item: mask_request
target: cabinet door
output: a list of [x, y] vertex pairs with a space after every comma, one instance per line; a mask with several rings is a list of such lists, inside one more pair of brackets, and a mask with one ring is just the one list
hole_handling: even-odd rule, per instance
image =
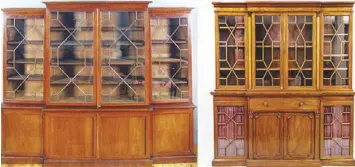
[[323, 108], [322, 106], [321, 121], [323, 126], [321, 126], [321, 158], [326, 159], [337, 159], [352, 158], [353, 152], [353, 102], [351, 101], [347, 102], [343, 101], [322, 101]]
[[282, 44], [281, 39], [283, 38], [281, 22], [281, 14], [263, 14], [261, 15], [257, 14], [253, 14], [253, 28], [252, 33], [254, 34], [252, 42], [253, 48], [253, 67], [252, 65], [253, 73], [253, 87], [266, 88], [268, 89], [273, 88], [278, 88], [282, 85], [281, 74], [281, 52]]
[[253, 133], [254, 141], [254, 159], [281, 159], [283, 155], [282, 154], [282, 143], [283, 129], [283, 125], [282, 114], [278, 113], [255, 113], [253, 121], [253, 129], [251, 129], [255, 132]]
[[314, 113], [286, 113], [284, 117], [284, 126], [285, 124], [284, 133], [284, 149], [285, 159], [309, 159], [313, 158], [314, 152], [314, 133], [315, 135], [314, 128], [315, 127], [314, 120]]
[[153, 10], [150, 22], [151, 34], [152, 66], [152, 97], [153, 101], [189, 101], [191, 97], [191, 73], [190, 75], [191, 67], [189, 30], [188, 19], [188, 14], [180, 15], [176, 14], [168, 15], [162, 15], [156, 14], [157, 10]]
[[246, 74], [247, 72], [248, 48], [248, 42], [247, 33], [248, 27], [247, 16], [243, 13], [237, 13], [234, 15], [220, 13], [216, 15], [216, 19], [218, 22], [218, 26], [216, 29], [218, 40], [216, 44], [218, 49], [217, 56], [218, 63], [216, 64], [217, 68], [217, 87], [223, 89], [245, 89], [248, 84], [248, 78]]
[[287, 15], [287, 21], [284, 25], [287, 27], [287, 31], [286, 35], [287, 43], [286, 52], [288, 56], [286, 56], [287, 62], [285, 60], [285, 65], [287, 68], [287, 77], [285, 77], [287, 87], [292, 88], [315, 88], [316, 78], [316, 70], [313, 70], [316, 66], [316, 17], [315, 13], [306, 13], [298, 14], [296, 13], [291, 15]]
[[352, 17], [351, 13], [346, 14], [346, 13], [337, 15], [325, 13], [321, 15], [321, 35], [322, 39], [321, 52], [321, 61], [322, 65], [321, 78], [321, 86], [332, 89], [336, 88], [351, 89], [351, 74], [352, 54], [351, 50], [352, 46], [352, 24]]
[[95, 29], [94, 12], [92, 11], [76, 11], [78, 12], [59, 11], [51, 10], [47, 19], [49, 27], [49, 41], [46, 41], [51, 45], [48, 47], [49, 57], [48, 65], [49, 70], [44, 70], [48, 73], [49, 81], [49, 102], [58, 104], [59, 103], [72, 103], [86, 105], [92, 105], [96, 102], [95, 95], [95, 91], [96, 85], [95, 80], [96, 78], [94, 66], [95, 53], [94, 49], [95, 44], [94, 27]]
[[44, 17], [45, 13], [44, 10], [38, 9], [28, 9], [15, 12], [10, 9], [3, 11], [5, 12], [4, 35], [3, 54], [4, 68], [4, 102], [32, 102], [37, 103], [43, 101], [43, 72], [44, 28]]
[[100, 33], [99, 37], [100, 47], [100, 62], [99, 75], [102, 77], [99, 79], [101, 90], [100, 101], [105, 105], [113, 105], [135, 103], [142, 103], [146, 102], [148, 76], [150, 76], [146, 67], [148, 66], [146, 57], [147, 53], [146, 38], [146, 16], [144, 11], [125, 11], [103, 10], [100, 13]]
[[247, 144], [246, 133], [246, 104], [242, 102], [239, 104], [234, 103], [236, 102], [222, 103], [223, 102], [215, 104], [215, 120], [216, 124], [215, 131], [217, 133], [216, 140], [216, 151], [217, 157], [224, 157], [222, 158], [231, 157], [235, 158], [238, 157], [246, 157], [247, 153], [246, 144]]

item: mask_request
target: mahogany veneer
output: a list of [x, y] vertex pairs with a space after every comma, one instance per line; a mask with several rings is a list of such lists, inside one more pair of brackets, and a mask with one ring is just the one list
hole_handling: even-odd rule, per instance
[[215, 158], [212, 166], [244, 166], [253, 167], [272, 166], [319, 167], [323, 165], [334, 165], [354, 166], [353, 153], [353, 113], [354, 93], [352, 89], [352, 65], [353, 3], [334, 3], [308, 2], [304, 3], [292, 2], [249, 2], [245, 3], [213, 3], [215, 8], [216, 38], [216, 90], [211, 93], [214, 97]]
[[144, 166], [151, 167], [153, 163], [196, 162], [193, 140], [194, 136], [193, 119], [194, 105], [192, 101], [191, 53], [189, 15], [191, 8], [148, 8], [148, 1], [132, 2], [72, 2], [48, 2], [46, 9], [3, 9], [5, 17], [4, 22], [3, 68], [4, 102], [2, 106], [2, 163], [22, 163], [26, 164], [39, 163], [54, 167], [61, 166]]

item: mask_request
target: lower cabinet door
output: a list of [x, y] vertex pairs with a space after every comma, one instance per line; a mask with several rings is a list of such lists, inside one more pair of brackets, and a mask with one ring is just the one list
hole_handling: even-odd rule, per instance
[[253, 121], [253, 126], [254, 134], [253, 132], [254, 142], [254, 149], [253, 151], [254, 155], [254, 159], [281, 159], [283, 155], [282, 154], [282, 133], [283, 133], [282, 129], [283, 125], [282, 114], [280, 113], [255, 113]]
[[314, 120], [314, 113], [285, 113], [284, 118], [284, 151], [285, 159], [312, 159], [314, 156], [314, 133], [315, 135], [314, 129], [315, 125]]
[[94, 159], [95, 150], [96, 126], [96, 113], [81, 113], [59, 112], [45, 112], [45, 130], [44, 134], [45, 138], [45, 154], [46, 158], [51, 159], [83, 160], [86, 159]]
[[146, 148], [149, 144], [147, 140], [150, 134], [150, 129], [149, 112], [110, 112], [106, 113], [98, 113], [99, 149], [99, 155], [101, 159], [138, 159], [149, 158], [150, 149]]

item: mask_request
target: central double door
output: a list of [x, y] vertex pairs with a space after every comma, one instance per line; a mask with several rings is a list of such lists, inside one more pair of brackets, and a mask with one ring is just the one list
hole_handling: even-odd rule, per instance
[[252, 131], [252, 141], [253, 147], [252, 152], [253, 159], [267, 159], [271, 160], [290, 159], [315, 159], [315, 113], [313, 112], [254, 112], [252, 120], [252, 128], [249, 129]]

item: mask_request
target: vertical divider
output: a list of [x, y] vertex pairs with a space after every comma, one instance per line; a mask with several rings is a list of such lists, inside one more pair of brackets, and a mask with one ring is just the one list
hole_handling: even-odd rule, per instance
[[101, 31], [101, 13], [100, 9], [96, 9], [95, 20], [95, 35], [96, 43], [95, 41], [96, 47], [96, 51], [95, 53], [96, 59], [93, 60], [95, 60], [95, 64], [94, 64], [96, 68], [95, 72], [96, 76], [96, 81], [95, 83], [97, 84], [96, 89], [96, 103], [97, 107], [101, 107], [101, 92], [102, 86], [101, 82], [102, 78], [101, 69]]
[[144, 27], [145, 31], [145, 56], [145, 86], [144, 84], [145, 90], [145, 102], [148, 106], [151, 102], [152, 94], [152, 73], [151, 50], [151, 41], [150, 22], [150, 17], [149, 10], [147, 9], [145, 9], [144, 14], [145, 23]]

